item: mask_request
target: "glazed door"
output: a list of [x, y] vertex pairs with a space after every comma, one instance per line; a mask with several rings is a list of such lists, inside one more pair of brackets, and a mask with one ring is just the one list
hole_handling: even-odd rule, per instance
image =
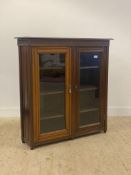
[[104, 73], [104, 52], [102, 48], [95, 49], [95, 48], [88, 49], [84, 48], [85, 49], [80, 48], [82, 49], [77, 49], [77, 70], [75, 90], [76, 90], [77, 102], [76, 107], [77, 111], [76, 116], [77, 114], [77, 127], [76, 125], [77, 134], [80, 135], [89, 132], [95, 131], [95, 129], [98, 130], [103, 126], [103, 117], [104, 115], [102, 107], [104, 108], [104, 91], [102, 90], [102, 86], [104, 86], [104, 81], [105, 81], [103, 77]]
[[34, 55], [33, 61], [34, 73], [33, 78], [34, 86], [33, 84], [34, 90], [34, 105], [33, 103], [34, 109], [34, 116], [35, 140], [33, 141], [44, 141], [46, 142], [51, 141], [70, 136], [70, 98], [71, 92], [70, 67], [70, 49], [68, 48], [43, 48], [39, 47], [33, 49]]

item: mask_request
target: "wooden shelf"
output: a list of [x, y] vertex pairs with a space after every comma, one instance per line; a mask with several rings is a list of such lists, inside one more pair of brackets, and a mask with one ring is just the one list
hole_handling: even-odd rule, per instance
[[[42, 91], [41, 95], [51, 95], [62, 94], [66, 92], [64, 91], [52, 91], [48, 92], [45, 92], [47, 93], [43, 92]], [[97, 90], [98, 88], [94, 86], [90, 86], [86, 88], [80, 88], [79, 92], [80, 90], [80, 92], [84, 92], [88, 91]]]
[[80, 110], [80, 113], [84, 113], [88, 112], [97, 111], [100, 109], [98, 108], [89, 108], [91, 109], [86, 109]]
[[81, 69], [79, 70], [86, 69], [96, 69], [100, 67], [98, 66], [84, 66], [79, 68]]
[[86, 88], [80, 88], [80, 92], [89, 91], [93, 90], [97, 90], [98, 88], [94, 86], [90, 86]]
[[40, 95], [53, 95], [60, 94], [64, 94], [64, 91], [51, 91], [53, 92], [40, 93]]
[[100, 125], [100, 122], [96, 122], [96, 123], [87, 124], [83, 125], [80, 126], [80, 128], [90, 127]]
[[59, 118], [63, 118], [65, 116], [63, 115], [56, 115], [54, 116], [42, 117], [41, 120], [46, 120]]
[[64, 66], [62, 67], [55, 67], [51, 66], [53, 67], [44, 68], [40, 67], [40, 70], [64, 70], [65, 67]]

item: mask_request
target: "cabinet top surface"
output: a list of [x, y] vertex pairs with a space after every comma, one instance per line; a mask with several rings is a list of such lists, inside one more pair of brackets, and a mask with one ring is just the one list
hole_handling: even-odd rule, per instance
[[43, 39], [41, 40], [46, 39], [50, 39], [48, 40], [52, 39], [50, 40], [54, 39], [55, 41], [55, 39], [60, 40], [113, 40], [113, 38], [74, 38], [76, 37], [72, 38], [60, 37], [34, 37], [25, 36], [21, 37], [15, 37], [15, 39], [28, 39], [28, 40], [32, 39], [30, 40], [34, 39], [32, 40], [39, 39]]
[[16, 37], [18, 45], [21, 46], [45, 46], [43, 45], [48, 46], [108, 46], [111, 39], [112, 41], [112, 38], [65, 38], [59, 37], [61, 38], [53, 37], [54, 38], [50, 37]]

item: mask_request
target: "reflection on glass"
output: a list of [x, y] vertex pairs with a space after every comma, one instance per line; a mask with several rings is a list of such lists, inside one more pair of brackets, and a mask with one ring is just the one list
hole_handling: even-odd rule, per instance
[[60, 130], [65, 128], [65, 119], [64, 112], [65, 114], [64, 107], [65, 103], [64, 105], [65, 98], [64, 94], [65, 88], [65, 54], [57, 54], [51, 53], [53, 54], [47, 53], [41, 53], [43, 54], [39, 54], [40, 74], [40, 115], [41, 119], [40, 124], [40, 131], [41, 133], [45, 133], [57, 130]]
[[99, 62], [100, 60], [99, 57], [100, 59], [100, 54], [99, 53], [95, 53], [94, 51], [94, 53], [90, 52], [86, 53], [88, 52], [81, 52], [80, 55], [80, 65], [81, 67], [90, 66], [99, 66]]
[[100, 60], [101, 54], [96, 52], [81, 52], [80, 55], [80, 126], [87, 125], [99, 122], [100, 121], [99, 114], [99, 90], [100, 72]]

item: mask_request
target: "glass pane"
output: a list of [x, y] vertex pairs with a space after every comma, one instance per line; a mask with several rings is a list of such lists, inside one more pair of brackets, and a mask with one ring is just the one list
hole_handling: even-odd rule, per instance
[[85, 112], [87, 111], [81, 112], [80, 123], [82, 125], [86, 125], [95, 123], [99, 122], [98, 118], [99, 114], [99, 110], [96, 109], [96, 110], [89, 111]]
[[99, 65], [99, 60], [100, 54], [98, 53], [93, 52], [92, 54], [92, 52], [88, 52], [87, 54], [87, 52], [83, 52], [83, 54], [81, 51], [80, 58], [80, 65], [81, 67], [86, 66], [94, 66]]
[[86, 125], [95, 123], [100, 122], [99, 111], [99, 91], [100, 73], [100, 61], [101, 53], [99, 52], [81, 52], [80, 55], [80, 125]]
[[40, 125], [40, 131], [41, 133], [45, 133], [53, 131], [60, 130], [65, 128], [65, 113], [64, 109], [65, 103], [65, 54], [57, 54], [51, 53], [53, 54], [47, 53], [41, 53], [43, 54], [39, 54], [40, 74], [40, 120], [41, 118]]

